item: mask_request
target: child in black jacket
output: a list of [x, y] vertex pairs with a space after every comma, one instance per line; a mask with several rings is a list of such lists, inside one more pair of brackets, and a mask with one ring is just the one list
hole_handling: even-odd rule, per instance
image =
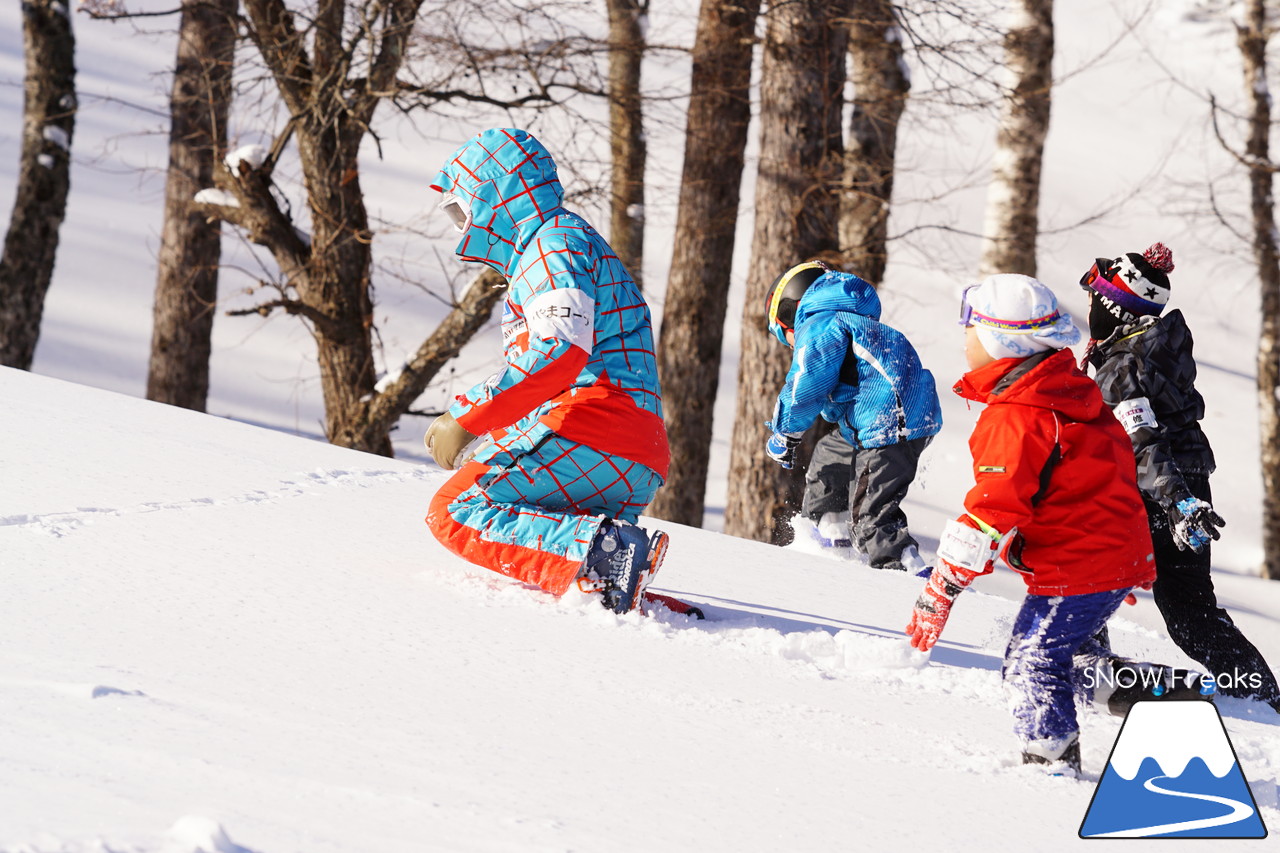
[[1263, 657], [1217, 603], [1210, 572], [1210, 540], [1218, 540], [1224, 521], [1212, 508], [1209, 476], [1215, 469], [1214, 453], [1199, 423], [1204, 414], [1204, 401], [1195, 387], [1196, 372], [1192, 336], [1179, 309], [1162, 314], [1171, 292], [1168, 274], [1174, 270], [1171, 251], [1158, 242], [1141, 254], [1130, 253], [1114, 258], [1098, 258], [1080, 282], [1090, 298], [1089, 323], [1091, 339], [1084, 360], [1093, 367], [1104, 398], [1130, 436], [1136, 458], [1139, 487], [1146, 506], [1158, 566], [1153, 595], [1173, 640], [1188, 656], [1206, 666], [1218, 681], [1222, 695], [1263, 699], [1280, 712], [1280, 687]]

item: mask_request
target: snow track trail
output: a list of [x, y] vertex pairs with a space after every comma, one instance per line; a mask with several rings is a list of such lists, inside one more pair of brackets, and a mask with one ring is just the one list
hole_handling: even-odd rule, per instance
[[[657, 588], [705, 609], [705, 622], [670, 613], [617, 615], [577, 592], [560, 599], [466, 564], [438, 546], [423, 522], [426, 507], [447, 473], [0, 368], [0, 431], [24, 452], [4, 457], [0, 512], [0, 769], [0, 850], [4, 853], [288, 853], [418, 853], [423, 850], [652, 850], [651, 835], [605, 833], [593, 802], [628, 802], [630, 812], [660, 816], [664, 847], [701, 853], [831, 848], [848, 839], [887, 849], [905, 838], [952, 837], [960, 851], [983, 850], [1013, 834], [1034, 835], [1048, 851], [1071, 844], [1119, 726], [1116, 718], [1090, 710], [1082, 714], [1085, 780], [1049, 779], [1020, 766], [1000, 688], [1000, 662], [1014, 605], [1000, 576], [958, 602], [946, 636], [928, 659], [909, 650], [902, 633], [922, 579], [647, 519], [672, 537]], [[1276, 725], [1244, 702], [1223, 711], [1248, 779], [1280, 778]], [[1130, 620], [1128, 610], [1112, 626], [1118, 651], [1180, 662], [1163, 633]], [[978, 786], [995, 805], [902, 820], [904, 795], [916, 804]], [[1257, 799], [1268, 821], [1280, 817], [1266, 791]], [[625, 755], [617, 753], [617, 731], [628, 731]], [[1269, 587], [1250, 589], [1262, 610]]]

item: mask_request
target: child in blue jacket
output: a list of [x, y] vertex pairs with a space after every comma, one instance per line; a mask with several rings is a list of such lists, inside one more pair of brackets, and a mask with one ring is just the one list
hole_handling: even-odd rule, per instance
[[[818, 416], [839, 428], [818, 441], [807, 473], [802, 515], [812, 522], [822, 544], [847, 545], [851, 540], [876, 569], [906, 570], [924, 567], [900, 505], [917, 473], [920, 455], [943, 425], [933, 374], [923, 367], [914, 348], [903, 334], [879, 321], [882, 306], [875, 290], [864, 279], [815, 260], [790, 268], [773, 284], [768, 307], [769, 332], [794, 350], [792, 364], [775, 407], [767, 453], [785, 467], [793, 466], [795, 447]], [[829, 533], [833, 518], [843, 519], [847, 511], [850, 520], [848, 540]]]

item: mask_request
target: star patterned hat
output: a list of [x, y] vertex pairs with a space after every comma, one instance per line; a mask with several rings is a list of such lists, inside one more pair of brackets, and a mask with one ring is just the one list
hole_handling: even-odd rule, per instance
[[1174, 268], [1171, 251], [1161, 243], [1155, 243], [1142, 254], [1130, 253], [1111, 259], [1099, 258], [1080, 281], [1081, 287], [1093, 290], [1102, 297], [1102, 304], [1111, 315], [1123, 323], [1129, 323], [1144, 315], [1159, 315], [1164, 309], [1170, 297], [1170, 284], [1168, 275]]

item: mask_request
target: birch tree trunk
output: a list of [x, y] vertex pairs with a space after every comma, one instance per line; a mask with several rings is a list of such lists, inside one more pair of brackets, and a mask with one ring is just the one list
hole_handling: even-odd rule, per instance
[[22, 143], [15, 200], [0, 259], [0, 365], [30, 369], [39, 336], [44, 304], [54, 269], [60, 227], [64, 219], [69, 188], [70, 152], [77, 107], [75, 89], [75, 42], [67, 4], [58, 0], [28, 0], [22, 3], [25, 67]]
[[609, 28], [609, 107], [611, 162], [611, 223], [610, 244], [623, 264], [639, 285], [643, 288], [643, 244], [645, 227], [645, 170], [647, 153], [644, 132], [640, 83], [649, 0], [607, 0]]
[[853, 84], [853, 107], [846, 145], [840, 219], [840, 245], [844, 266], [875, 285], [882, 281], [887, 260], [887, 229], [894, 178], [897, 131], [911, 85], [903, 58], [902, 36], [890, 0], [855, 0], [850, 28], [851, 77]]
[[799, 491], [797, 479], [765, 454], [766, 428], [789, 365], [791, 352], [767, 334], [765, 298], [771, 285], [783, 270], [820, 252], [835, 250], [838, 239], [838, 191], [843, 153], [841, 126], [850, 1], [795, 0], [770, 8], [761, 76], [760, 157], [755, 196], [755, 225], [744, 310], [736, 412], [731, 451], [725, 530], [732, 535], [766, 541], [784, 540], [790, 535], [786, 523]]
[[984, 248], [979, 270], [983, 276], [995, 273], [1018, 273], [1034, 276], [1037, 268], [1036, 253], [1041, 170], [1044, 142], [1049, 126], [1054, 42], [1052, 0], [1011, 0], [1012, 21], [1005, 38], [1005, 66], [1009, 81], [996, 140], [992, 181], [988, 192], [984, 233]]
[[231, 94], [231, 79], [234, 57], [236, 0], [185, 0], [182, 10], [170, 109], [171, 124], [164, 221], [159, 252], [147, 394], [148, 399], [204, 412], [208, 396], [211, 335], [216, 305], [221, 231], [219, 221], [206, 216], [194, 203], [195, 193], [213, 185], [214, 161], [226, 147], [226, 126]]
[[1237, 42], [1242, 55], [1248, 119], [1246, 153], [1249, 175], [1253, 231], [1252, 247], [1261, 289], [1261, 327], [1256, 366], [1260, 437], [1260, 462], [1263, 481], [1262, 511], [1263, 577], [1280, 580], [1280, 400], [1276, 397], [1280, 390], [1280, 258], [1277, 251], [1275, 212], [1272, 192], [1274, 170], [1270, 157], [1271, 102], [1267, 80], [1266, 48], [1272, 31], [1266, 22], [1266, 3], [1262, 0], [1247, 0], [1242, 23], [1237, 24]]
[[693, 49], [691, 90], [686, 127], [683, 171], [672, 258], [658, 349], [659, 370], [664, 394], [664, 411], [671, 454], [670, 474], [647, 511], [652, 516], [692, 526], [702, 527], [715, 402], [717, 393], [745, 149], [750, 118], [750, 83], [755, 25], [761, 0], [703, 0]]

